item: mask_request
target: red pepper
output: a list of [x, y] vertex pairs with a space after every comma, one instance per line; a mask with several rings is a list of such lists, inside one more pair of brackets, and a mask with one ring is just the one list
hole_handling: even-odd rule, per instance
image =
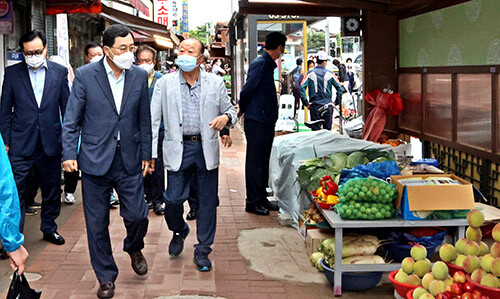
[[320, 182], [320, 183], [323, 188], [323, 194], [324, 192], [325, 196], [332, 195], [336, 195], [336, 194], [338, 190], [338, 185], [332, 180], [331, 176], [327, 175], [325, 175]]

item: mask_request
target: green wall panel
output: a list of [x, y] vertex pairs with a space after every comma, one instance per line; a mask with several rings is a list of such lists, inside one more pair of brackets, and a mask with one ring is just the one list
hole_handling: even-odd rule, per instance
[[409, 18], [400, 21], [400, 67], [443, 66], [460, 65], [479, 65], [500, 64], [500, 0], [475, 0], [432, 12]]

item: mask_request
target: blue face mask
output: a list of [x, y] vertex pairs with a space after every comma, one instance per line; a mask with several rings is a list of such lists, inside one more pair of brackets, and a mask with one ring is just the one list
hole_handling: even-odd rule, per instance
[[186, 72], [190, 72], [192, 71], [198, 66], [197, 62], [197, 58], [201, 56], [201, 55], [197, 57], [183, 54], [185, 55], [179, 55], [177, 59], [177, 64], [182, 71]]

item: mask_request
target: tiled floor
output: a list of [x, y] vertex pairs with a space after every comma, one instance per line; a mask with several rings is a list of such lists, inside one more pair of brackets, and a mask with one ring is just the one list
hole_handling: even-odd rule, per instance
[[[111, 210], [110, 229], [115, 259], [120, 271], [116, 284], [115, 298], [137, 299], [176, 295], [204, 295], [228, 298], [333, 298], [332, 290], [325, 284], [316, 284], [294, 283], [270, 279], [257, 272], [247, 269], [245, 260], [240, 254], [237, 247], [237, 238], [240, 230], [265, 227], [277, 227], [277, 213], [273, 212], [271, 216], [255, 216], [244, 211], [245, 194], [244, 183], [244, 167], [245, 145], [242, 137], [238, 130], [231, 130], [234, 144], [231, 148], [222, 150], [222, 164], [220, 170], [218, 224], [215, 242], [211, 256], [214, 266], [211, 272], [201, 273], [196, 270], [192, 261], [193, 245], [196, 241], [196, 227], [194, 221], [190, 222], [191, 232], [186, 240], [185, 249], [179, 259], [170, 259], [168, 253], [168, 244], [171, 238], [171, 233], [167, 228], [163, 217], [151, 214], [148, 233], [145, 240], [146, 246], [144, 252], [149, 264], [149, 273], [143, 277], [137, 276], [131, 268], [129, 256], [122, 250], [125, 229], [118, 209]], [[48, 245], [27, 271], [41, 273], [44, 277], [38, 281], [32, 282], [32, 286], [43, 291], [42, 298], [72, 298], [95, 298], [98, 285], [95, 275], [91, 267], [87, 246], [86, 233], [82, 206], [80, 206], [58, 231], [66, 238], [66, 244], [62, 246]], [[390, 298], [385, 290], [377, 298]], [[346, 298], [369, 298], [357, 295]]]

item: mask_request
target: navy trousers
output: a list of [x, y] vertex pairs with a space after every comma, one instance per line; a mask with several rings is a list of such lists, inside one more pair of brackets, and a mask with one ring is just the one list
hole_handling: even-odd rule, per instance
[[269, 126], [253, 120], [245, 119], [244, 128], [247, 141], [247, 146], [245, 166], [246, 194], [246, 204], [255, 205], [261, 204], [267, 200], [267, 194], [266, 187], [268, 186], [269, 176], [269, 163], [273, 140], [274, 140], [274, 126]]
[[182, 163], [178, 172], [167, 171], [167, 188], [164, 195], [164, 199], [166, 204], [165, 211], [165, 219], [170, 230], [174, 232], [180, 232], [188, 227], [183, 217], [184, 210], [183, 205], [184, 201], [188, 198], [192, 183], [192, 175], [196, 174], [196, 185], [198, 197], [197, 233], [198, 244], [194, 246], [198, 253], [208, 255], [211, 251], [211, 246], [214, 241], [216, 226], [217, 191], [218, 187], [218, 168], [213, 170], [207, 170], [203, 154], [202, 142], [184, 141]]
[[104, 176], [95, 176], [82, 172], [82, 188], [84, 212], [86, 223], [88, 243], [92, 266], [100, 283], [114, 282], [118, 274], [118, 269], [113, 258], [108, 227], [109, 226], [110, 194], [113, 187], [117, 192], [120, 200], [120, 213], [125, 225], [127, 234], [124, 240], [123, 251], [131, 253], [144, 249], [144, 238], [147, 232], [148, 224], [148, 209], [144, 200], [144, 194], [142, 173], [129, 175], [124, 167], [120, 151], [116, 151], [110, 170]]
[[52, 157], [47, 156], [44, 151], [40, 136], [38, 138], [34, 153], [31, 157], [21, 157], [9, 155], [10, 160], [19, 195], [21, 212], [20, 231], [23, 232], [25, 220], [25, 200], [33, 196], [33, 183], [29, 181], [33, 176], [33, 170], [37, 173], [40, 183], [42, 197], [41, 220], [41, 231], [45, 233], [51, 233], [57, 231], [57, 225], [55, 221], [60, 214], [61, 202], [61, 156], [59, 155]]
[[324, 106], [325, 105], [321, 104], [312, 103], [310, 109], [311, 120], [314, 121], [316, 120], [323, 119], [324, 121], [323, 125], [319, 124], [317, 124], [313, 125], [312, 129], [313, 131], [320, 130], [321, 130], [321, 127], [327, 130], [331, 130], [332, 126], [333, 107], [329, 106], [327, 111], [325, 111], [322, 116], [321, 113], [317, 110]]
[[163, 161], [162, 154], [162, 144], [163, 136], [160, 136], [158, 144], [158, 153], [160, 153], [155, 160], [155, 171], [151, 174], [146, 175], [144, 178], [144, 190], [147, 202], [151, 202], [155, 205], [163, 204], [163, 194], [165, 190], [165, 178]]

